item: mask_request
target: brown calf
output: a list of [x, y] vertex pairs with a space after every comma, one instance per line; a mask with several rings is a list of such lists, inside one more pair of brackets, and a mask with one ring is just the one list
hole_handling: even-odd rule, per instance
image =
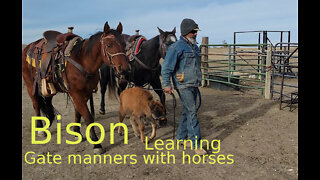
[[[138, 137], [137, 127], [135, 126], [137, 122], [139, 127], [140, 133], [140, 139], [143, 143], [145, 142], [144, 129], [144, 124], [142, 118], [145, 118], [151, 122], [152, 128], [152, 133], [149, 139], [153, 139], [156, 135], [156, 126], [157, 128], [156, 120], [166, 120], [165, 115], [165, 109], [162, 104], [159, 100], [153, 100], [152, 94], [147, 90], [137, 87], [133, 87], [135, 88], [130, 88], [123, 91], [120, 95], [120, 99], [119, 122], [122, 123], [126, 115], [130, 115], [130, 120], [135, 136]], [[119, 125], [118, 132], [121, 136], [121, 128]]]

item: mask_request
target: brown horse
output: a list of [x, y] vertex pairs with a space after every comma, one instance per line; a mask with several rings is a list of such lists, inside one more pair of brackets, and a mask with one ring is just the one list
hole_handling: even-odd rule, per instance
[[[89, 111], [87, 104], [88, 99], [92, 96], [92, 93], [96, 88], [99, 81], [99, 74], [98, 70], [103, 63], [115, 68], [117, 73], [122, 74], [129, 70], [130, 70], [125, 52], [125, 43], [122, 35], [122, 25], [120, 22], [116, 30], [110, 28], [107, 21], [104, 26], [104, 32], [99, 32], [93, 35], [88, 39], [81, 40], [76, 43], [72, 49], [65, 67], [65, 71], [68, 87], [67, 93], [70, 95], [74, 103], [75, 109], [75, 123], [80, 123], [81, 116], [83, 117], [86, 125], [88, 125], [94, 122], [94, 118]], [[39, 87], [41, 85], [37, 79], [38, 72], [35, 67], [32, 66], [32, 62], [27, 62], [27, 55], [31, 50], [41, 39], [31, 43], [25, 47], [22, 53], [22, 75], [30, 97], [32, 101], [36, 116], [40, 116], [40, 109], [50, 121], [50, 127], [55, 116], [55, 111], [52, 102], [53, 95], [51, 96], [43, 96]], [[94, 144], [94, 153], [101, 153], [103, 152], [101, 144]], [[90, 138], [94, 141], [98, 141], [94, 128], [91, 128], [90, 133]], [[42, 50], [41, 57], [41, 62], [45, 59], [48, 53]], [[42, 121], [37, 120], [36, 127], [43, 127]], [[80, 127], [74, 126], [73, 130], [78, 133], [80, 133]], [[63, 92], [59, 86], [54, 85], [58, 92]], [[39, 131], [37, 135], [41, 135]]]

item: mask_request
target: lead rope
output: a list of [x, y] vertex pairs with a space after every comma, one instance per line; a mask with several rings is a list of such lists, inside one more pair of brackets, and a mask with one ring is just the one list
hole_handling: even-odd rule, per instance
[[175, 123], [176, 125], [175, 120], [176, 119], [175, 116], [176, 102], [176, 99], [174, 94], [173, 91], [170, 95], [172, 96], [173, 102], [173, 134], [172, 138], [174, 141], [175, 137]]

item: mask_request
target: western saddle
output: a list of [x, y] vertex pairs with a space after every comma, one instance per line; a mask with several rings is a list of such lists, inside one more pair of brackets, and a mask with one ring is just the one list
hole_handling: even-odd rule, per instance
[[[27, 62], [32, 66], [36, 68], [36, 75], [35, 79], [33, 83], [33, 95], [35, 91], [37, 83], [42, 96], [47, 97], [55, 95], [57, 93], [56, 88], [61, 89], [59, 90], [67, 93], [69, 89], [66, 77], [65, 70], [66, 62], [65, 57], [70, 55], [71, 50], [78, 40], [83, 40], [80, 36], [72, 33], [73, 27], [68, 27], [68, 32], [64, 34], [57, 31], [51, 30], [45, 31], [43, 34], [43, 38], [33, 43], [33, 44], [27, 53]], [[41, 57], [45, 54], [46, 52], [46, 57]]]

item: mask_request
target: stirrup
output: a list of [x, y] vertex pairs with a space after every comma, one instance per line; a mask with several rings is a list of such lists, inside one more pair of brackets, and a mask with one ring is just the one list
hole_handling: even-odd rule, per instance
[[55, 88], [53, 84], [54, 83], [48, 83], [50, 89], [51, 95], [53, 95], [57, 93]]
[[43, 96], [48, 96], [49, 94], [47, 90], [46, 81], [46, 80], [44, 77], [41, 81], [41, 92]]

